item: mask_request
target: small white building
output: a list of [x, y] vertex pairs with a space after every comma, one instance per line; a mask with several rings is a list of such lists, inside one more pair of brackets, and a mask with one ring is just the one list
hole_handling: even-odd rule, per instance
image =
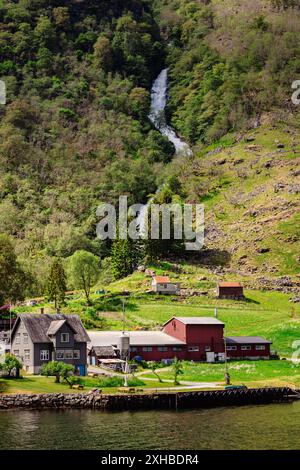
[[171, 282], [169, 277], [167, 276], [154, 276], [152, 279], [152, 290], [157, 293], [162, 294], [179, 294], [180, 292], [180, 283]]

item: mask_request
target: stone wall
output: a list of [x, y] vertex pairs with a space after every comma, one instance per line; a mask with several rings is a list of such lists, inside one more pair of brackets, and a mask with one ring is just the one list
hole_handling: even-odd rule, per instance
[[0, 410], [21, 408], [26, 409], [66, 409], [70, 408], [91, 409], [122, 410], [155, 409], [175, 409], [192, 408], [212, 406], [227, 406], [253, 404], [268, 403], [284, 401], [299, 397], [293, 390], [286, 388], [266, 388], [264, 389], [199, 391], [181, 392], [176, 393], [128, 394], [108, 395], [102, 394], [97, 391], [79, 394], [75, 393], [65, 394], [61, 393], [43, 394], [23, 394], [9, 395], [11, 394], [0, 395]]

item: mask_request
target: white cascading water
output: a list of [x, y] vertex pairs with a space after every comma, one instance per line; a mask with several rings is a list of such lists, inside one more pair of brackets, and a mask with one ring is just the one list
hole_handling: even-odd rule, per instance
[[[165, 113], [165, 109], [167, 101], [168, 71], [168, 68], [162, 70], [153, 83], [151, 91], [151, 103], [150, 112], [148, 117], [155, 127], [159, 130], [161, 134], [167, 137], [169, 141], [173, 143], [176, 155], [182, 155], [187, 157], [192, 155], [192, 151], [188, 145], [178, 137], [173, 129], [167, 123]], [[140, 233], [143, 233], [145, 229], [145, 225], [148, 207], [152, 200], [151, 198], [142, 208], [137, 219], [137, 222], [140, 228]]]
[[187, 156], [191, 156], [192, 152], [189, 146], [177, 136], [175, 132], [171, 127], [167, 125], [165, 113], [165, 109], [167, 101], [168, 70], [169, 69], [163, 69], [153, 83], [151, 91], [151, 106], [149, 115], [149, 119], [160, 132], [170, 140], [174, 145], [176, 154], [182, 154]]

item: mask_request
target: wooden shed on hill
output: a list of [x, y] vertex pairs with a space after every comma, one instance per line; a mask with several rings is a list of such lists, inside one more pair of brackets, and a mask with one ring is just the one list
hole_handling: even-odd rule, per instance
[[152, 290], [157, 293], [162, 294], [179, 294], [180, 292], [180, 283], [176, 282], [171, 282], [170, 278], [167, 276], [154, 276], [152, 279]]
[[226, 282], [222, 281], [224, 282], [219, 282], [217, 286], [217, 297], [221, 299], [230, 299], [239, 300], [244, 299], [244, 297], [243, 286], [238, 282]]

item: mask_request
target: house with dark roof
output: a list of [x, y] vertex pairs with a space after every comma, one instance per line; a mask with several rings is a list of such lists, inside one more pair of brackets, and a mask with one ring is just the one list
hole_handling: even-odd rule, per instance
[[245, 336], [235, 337], [231, 336], [225, 338], [226, 344], [227, 357], [233, 359], [269, 359], [271, 354], [270, 349], [272, 342], [265, 339], [265, 338], [257, 336]]
[[12, 331], [11, 348], [11, 353], [18, 357], [22, 361], [24, 369], [29, 373], [38, 374], [43, 364], [52, 361], [61, 361], [75, 366], [75, 369], [79, 375], [86, 375], [87, 363], [87, 344], [90, 340], [78, 315], [48, 314], [21, 314], [17, 318]]
[[152, 279], [152, 290], [157, 293], [160, 294], [179, 294], [180, 292], [180, 283], [176, 282], [171, 282], [170, 278], [167, 276], [154, 276]]
[[242, 284], [239, 282], [227, 282], [223, 281], [218, 283], [217, 288], [217, 297], [221, 299], [229, 299], [240, 300], [244, 299], [244, 295], [243, 288]]

